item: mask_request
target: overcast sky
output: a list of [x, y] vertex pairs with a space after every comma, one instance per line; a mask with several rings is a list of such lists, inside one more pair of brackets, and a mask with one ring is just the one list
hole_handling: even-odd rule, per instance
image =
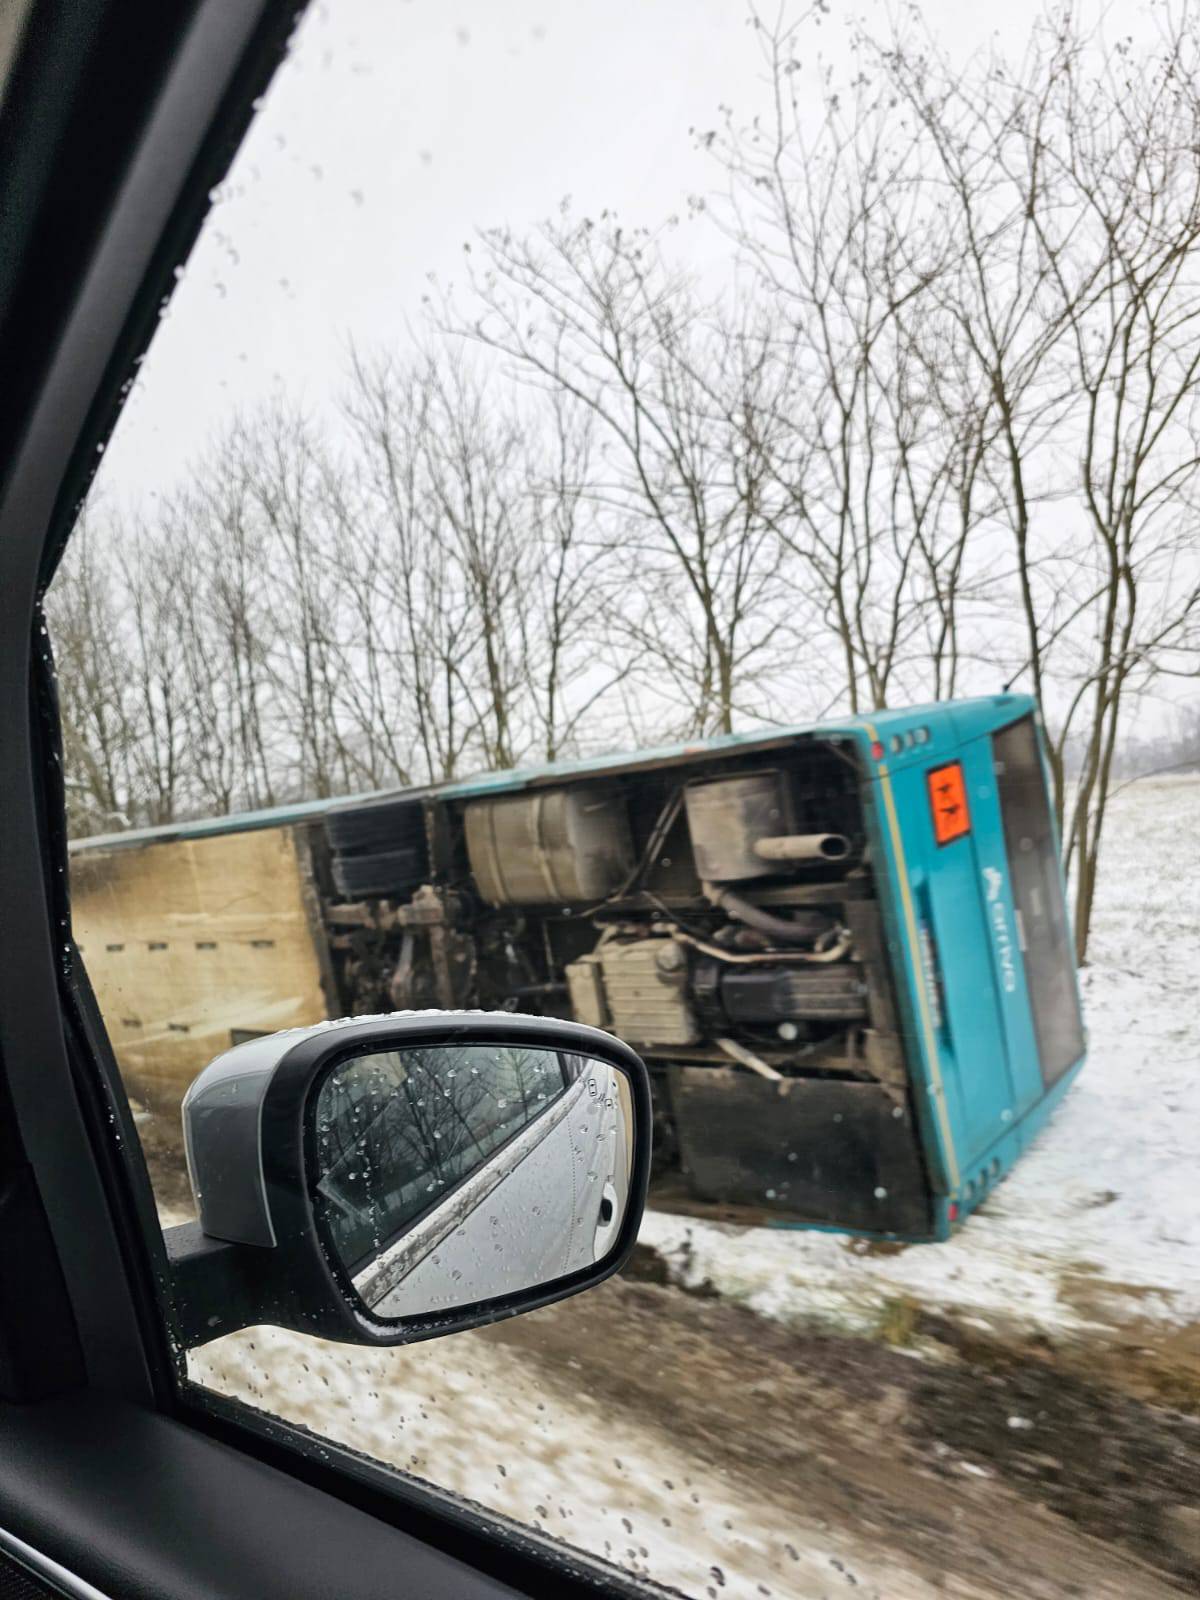
[[[102, 487], [124, 501], [167, 486], [239, 406], [253, 406], [279, 384], [318, 410], [338, 393], [348, 342], [398, 341], [419, 317], [430, 271], [444, 280], [461, 276], [462, 243], [479, 224], [535, 224], [569, 195], [581, 213], [613, 207], [628, 222], [659, 223], [714, 182], [712, 163], [696, 150], [689, 128], [712, 126], [723, 101], [748, 117], [763, 103], [763, 76], [742, 0], [355, 0], [323, 0], [311, 7], [290, 58], [281, 68], [177, 291], [109, 453]], [[1038, 0], [1010, 0], [1001, 8], [952, 0], [927, 0], [925, 13], [946, 48], [964, 55], [998, 34], [1007, 48], [1019, 50], [1040, 8]], [[833, 0], [831, 17], [806, 37], [834, 62], [845, 62], [847, 25], [854, 15], [885, 20], [886, 6], [842, 8]], [[708, 273], [722, 270], [715, 229], [687, 222], [674, 237], [678, 251]], [[1140, 10], [1131, 0], [1108, 8], [1110, 31]]]

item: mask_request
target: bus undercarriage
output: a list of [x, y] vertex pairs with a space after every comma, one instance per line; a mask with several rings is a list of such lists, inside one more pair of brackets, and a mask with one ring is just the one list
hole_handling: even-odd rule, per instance
[[727, 752], [711, 749], [536, 781], [466, 796], [429, 790], [332, 810], [313, 862], [341, 998], [354, 1013], [433, 1006], [515, 1010], [567, 1017], [608, 1029], [640, 1050], [652, 1071], [656, 1115], [655, 1187], [658, 1201], [742, 1220], [794, 1221], [920, 1236], [929, 1228], [929, 1188], [917, 1134], [883, 916], [872, 866], [859, 760], [850, 741], [804, 735]]

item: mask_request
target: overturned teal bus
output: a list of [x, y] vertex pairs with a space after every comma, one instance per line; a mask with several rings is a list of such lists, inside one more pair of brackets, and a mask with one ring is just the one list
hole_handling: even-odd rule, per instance
[[[215, 972], [221, 940], [202, 938], [203, 906], [229, 903], [203, 886], [233, 836], [276, 828], [289, 842], [263, 875], [263, 896], [289, 894], [289, 950], [271, 938], [268, 900], [215, 999], [198, 991], [189, 1019], [139, 1018], [135, 1071], [158, 1085], [204, 1063], [187, 1055], [282, 1025], [272, 993], [303, 958], [314, 1005], [333, 1015], [427, 1006], [499, 1008], [570, 1017], [616, 1033], [641, 1052], [651, 1071], [655, 1104], [654, 1203], [735, 1221], [827, 1228], [909, 1239], [945, 1239], [1029, 1146], [1084, 1061], [1085, 1037], [1039, 718], [1028, 696], [1001, 695], [505, 772], [445, 784], [201, 822], [81, 844], [75, 871], [109, 898], [93, 910], [96, 948], [123, 881], [147, 883], [126, 852], [188, 849], [177, 877], [197, 899], [188, 925]], [[177, 1067], [158, 1065], [146, 1041], [172, 1038]], [[188, 982], [186, 964], [175, 967], [170, 1002], [178, 1011]], [[247, 866], [239, 906], [253, 893]]]
[[700, 1208], [736, 1219], [819, 1226], [914, 1238], [939, 1238], [979, 1203], [1034, 1137], [1082, 1063], [1086, 1044], [1038, 711], [1028, 697], [1007, 695], [888, 712], [809, 728], [715, 739], [671, 749], [492, 775], [414, 795], [347, 807], [325, 819], [335, 878], [348, 896], [398, 887], [370, 863], [381, 846], [413, 852], [396, 860], [415, 898], [394, 911], [404, 931], [388, 1002], [499, 1005], [568, 1014], [620, 1034], [646, 1057], [655, 1086], [657, 1203]]

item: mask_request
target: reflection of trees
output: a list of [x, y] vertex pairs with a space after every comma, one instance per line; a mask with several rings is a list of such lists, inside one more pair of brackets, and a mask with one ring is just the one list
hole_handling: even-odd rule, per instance
[[469, 1045], [417, 1048], [356, 1058], [334, 1070], [320, 1091], [317, 1114], [320, 1188], [331, 1204], [331, 1222], [344, 1258], [350, 1263], [379, 1248], [541, 1112], [565, 1089], [564, 1075], [557, 1052], [540, 1049]]

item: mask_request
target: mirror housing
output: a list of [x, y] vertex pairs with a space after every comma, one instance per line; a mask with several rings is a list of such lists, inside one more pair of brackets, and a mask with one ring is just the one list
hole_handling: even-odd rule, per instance
[[[178, 1332], [185, 1350], [242, 1327], [271, 1324], [355, 1344], [394, 1345], [470, 1328], [557, 1301], [603, 1280], [624, 1265], [638, 1233], [649, 1175], [651, 1115], [648, 1073], [635, 1051], [605, 1032], [572, 1022], [502, 1013], [429, 1011], [319, 1024], [247, 1041], [216, 1058], [194, 1081], [183, 1100], [183, 1122], [189, 1174], [200, 1220], [165, 1230]], [[619, 1073], [628, 1087], [627, 1190], [619, 1219], [601, 1257], [549, 1282], [534, 1282], [482, 1300], [387, 1319], [374, 1313], [359, 1293], [335, 1246], [320, 1198], [315, 1107], [319, 1089], [342, 1064], [383, 1052], [465, 1049], [473, 1045], [508, 1053], [523, 1049], [591, 1060]], [[529, 1215], [505, 1215], [503, 1189], [492, 1187], [490, 1223], [529, 1227]]]

